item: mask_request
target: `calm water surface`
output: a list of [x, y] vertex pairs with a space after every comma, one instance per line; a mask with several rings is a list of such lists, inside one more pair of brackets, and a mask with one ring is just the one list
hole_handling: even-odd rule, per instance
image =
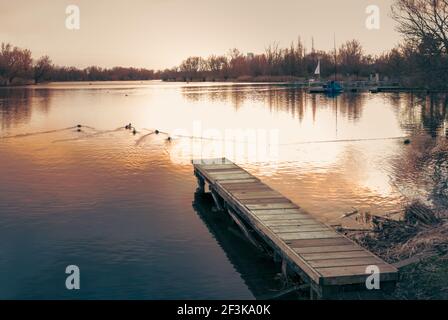
[[[195, 196], [196, 182], [192, 173], [191, 159], [227, 156], [325, 222], [333, 224], [356, 225], [354, 219], [341, 219], [341, 215], [356, 209], [380, 215], [396, 211], [413, 198], [432, 202], [434, 178], [415, 161], [448, 132], [447, 101], [440, 98], [403, 94], [343, 94], [336, 98], [307, 94], [292, 85], [270, 84], [185, 84], [149, 82], [75, 84], [53, 84], [27, 88], [0, 89], [0, 298], [43, 298], [208, 299], [263, 298], [274, 294], [283, 287], [278, 268], [243, 241], [235, 230], [213, 212], [208, 198]], [[81, 291], [65, 290], [65, 267], [72, 264], [81, 268]], [[136, 136], [121, 127], [130, 122], [138, 129]], [[169, 134], [174, 138], [168, 142], [166, 134], [148, 134], [156, 129]], [[404, 145], [404, 137], [410, 137], [412, 144]], [[79, 133], [74, 127], [78, 124], [85, 126]], [[241, 134], [229, 138], [228, 132]]]

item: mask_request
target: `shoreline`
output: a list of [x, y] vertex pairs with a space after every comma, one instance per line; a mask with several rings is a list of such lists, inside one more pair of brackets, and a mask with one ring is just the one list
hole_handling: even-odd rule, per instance
[[[272, 79], [230, 79], [208, 80], [204, 81], [200, 80], [187, 81], [177, 80], [152, 79], [148, 80], [105, 80], [89, 81], [85, 80], [73, 81], [52, 81], [28, 84], [21, 83], [9, 85], [0, 85], [0, 89], [21, 88], [30, 88], [54, 84], [61, 84], [80, 83], [90, 85], [96, 84], [119, 83], [127, 82], [128, 83], [140, 83], [142, 84], [150, 82], [189, 84], [198, 84], [205, 83], [209, 84], [216, 83], [217, 85], [222, 84], [248, 84], [264, 85], [268, 84], [277, 85], [287, 85], [296, 86], [303, 89], [310, 88], [312, 84], [319, 86], [319, 85], [331, 80], [323, 80], [312, 82], [308, 82], [296, 80]], [[383, 92], [390, 93], [414, 93], [441, 94], [448, 93], [448, 89], [444, 89], [407, 86], [397, 84], [395, 85], [383, 85], [375, 83], [367, 83], [369, 82], [364, 80], [352, 81], [346, 81], [342, 80], [341, 83], [345, 93], [349, 92], [354, 93], [366, 92], [377, 93]]]
[[[309, 88], [311, 84], [318, 85], [332, 80], [330, 79], [324, 79], [312, 82], [296, 79], [287, 80], [283, 78], [264, 78], [226, 79], [217, 79], [204, 81], [196, 78], [192, 81], [185, 81], [177, 79], [168, 80], [164, 79], [134, 80], [107, 80], [89, 81], [85, 80], [75, 81], [51, 81], [45, 82], [24, 84], [0, 85], [0, 89], [17, 88], [29, 88], [55, 84], [61, 84], [80, 83], [89, 85], [126, 82], [129, 83], [143, 83], [153, 82], [168, 83], [191, 84], [211, 83], [222, 84], [255, 84], [260, 85], [265, 84], [282, 85], [293, 85], [302, 88]], [[369, 91], [373, 93], [384, 92], [401, 92], [416, 93], [437, 94], [448, 93], [448, 89], [441, 89], [405, 86], [391, 82], [382, 84], [365, 80], [340, 80], [346, 92], [356, 93]]]

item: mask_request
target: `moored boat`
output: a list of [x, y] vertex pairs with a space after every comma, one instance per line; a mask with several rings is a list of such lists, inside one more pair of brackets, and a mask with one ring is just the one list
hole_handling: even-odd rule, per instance
[[336, 94], [341, 93], [344, 91], [342, 86], [339, 82], [332, 80], [321, 86], [319, 86], [309, 87], [309, 93], [317, 93]]

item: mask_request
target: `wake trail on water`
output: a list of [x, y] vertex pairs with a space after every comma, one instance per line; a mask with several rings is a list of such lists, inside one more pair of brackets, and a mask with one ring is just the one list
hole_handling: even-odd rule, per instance
[[152, 135], [156, 133], [155, 132], [151, 132], [142, 136], [136, 141], [135, 145], [138, 146], [147, 138]]
[[302, 141], [289, 143], [279, 144], [279, 146], [290, 146], [308, 144], [330, 143], [335, 143], [354, 142], [375, 141], [396, 140], [410, 138], [410, 136], [398, 136], [396, 137], [387, 137], [369, 138], [347, 139], [324, 140], [308, 141]]
[[26, 133], [9, 136], [4, 136], [0, 137], [0, 139], [8, 139], [21, 138], [26, 137], [39, 135], [46, 134], [61, 132], [71, 130], [78, 128], [78, 126], [71, 126], [73, 127], [69, 127], [60, 129], [51, 130], [47, 131], [36, 132]]
[[[105, 134], [117, 132], [127, 129], [127, 127], [121, 127], [111, 130], [97, 130], [95, 127], [80, 125], [70, 127], [52, 130], [26, 133], [8, 136], [1, 136], [0, 140], [14, 139], [46, 134], [61, 132], [77, 129], [78, 133], [84, 133], [84, 135], [72, 138], [56, 140], [53, 143], [82, 140], [97, 137]], [[282, 147], [311, 144], [330, 143], [339, 143], [372, 141], [396, 140], [410, 138], [407, 136], [399, 136], [395, 137], [386, 137], [370, 138], [348, 139], [321, 140], [309, 141], [299, 141], [288, 143], [278, 143], [277, 146]], [[172, 137], [174, 138], [210, 141], [232, 142], [237, 143], [251, 144], [257, 142], [247, 141], [240, 141], [237, 139], [227, 139], [208, 137], [202, 137], [183, 135], [173, 135]], [[143, 135], [134, 143], [137, 146], [141, 145], [149, 136], [162, 134], [168, 136], [168, 140], [171, 140], [170, 134], [167, 132], [154, 129], [142, 129], [150, 132]], [[85, 128], [94, 131], [93, 133], [85, 133], [80, 129]], [[138, 133], [134, 127], [134, 135]]]
[[62, 139], [53, 141], [53, 143], [65, 142], [70, 141], [75, 141], [87, 139], [87, 138], [91, 138], [106, 134], [120, 131], [125, 130], [125, 127], [121, 127], [111, 130], [97, 130], [93, 128], [91, 128], [97, 132], [94, 133], [85, 135], [81, 137], [70, 138], [66, 139]]
[[168, 137], [170, 136], [168, 132], [162, 131], [155, 129], [148, 129], [144, 128], [143, 130], [149, 131], [151, 132], [142, 136], [136, 141], [135, 145], [138, 146], [145, 140], [150, 136], [155, 134], [156, 135], [160, 134], [167, 135]]
[[[373, 138], [343, 139], [325, 140], [303, 141], [299, 141], [288, 143], [283, 143], [275, 144], [281, 147], [290, 146], [312, 144], [336, 143], [359, 142], [374, 141], [397, 140], [409, 138], [411, 136], [397, 136], [395, 137], [381, 137]], [[212, 141], [227, 142], [231, 142], [245, 144], [257, 144], [257, 142], [249, 141], [245, 140], [229, 139], [218, 138], [208, 137], [202, 137], [182, 135], [173, 135], [173, 137], [178, 138], [182, 138], [195, 140]], [[272, 145], [272, 143], [268, 143], [267, 145]]]

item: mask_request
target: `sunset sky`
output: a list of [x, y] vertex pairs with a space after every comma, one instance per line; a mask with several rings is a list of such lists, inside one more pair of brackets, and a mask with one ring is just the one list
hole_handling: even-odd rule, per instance
[[[119, 0], [0, 0], [0, 42], [9, 42], [17, 46], [31, 49], [34, 57], [48, 54], [56, 64], [83, 67], [94, 65], [105, 67], [120, 65], [160, 69], [177, 65], [185, 58], [192, 55], [207, 56], [211, 54], [223, 54], [235, 46], [243, 52], [261, 53], [270, 44], [274, 42], [286, 47], [300, 36], [307, 47], [311, 48], [311, 38], [314, 37], [315, 48], [327, 50], [332, 48], [334, 33], [338, 44], [353, 38], [359, 39], [368, 53], [379, 54], [395, 46], [400, 40], [400, 36], [394, 29], [394, 23], [390, 17], [390, 6], [394, 0], [278, 0], [274, 1], [268, 0]], [[80, 7], [81, 23], [80, 30], [68, 30], [65, 26], [65, 7], [74, 3]], [[365, 26], [367, 6], [372, 4], [381, 7], [381, 30], [368, 30]]]

